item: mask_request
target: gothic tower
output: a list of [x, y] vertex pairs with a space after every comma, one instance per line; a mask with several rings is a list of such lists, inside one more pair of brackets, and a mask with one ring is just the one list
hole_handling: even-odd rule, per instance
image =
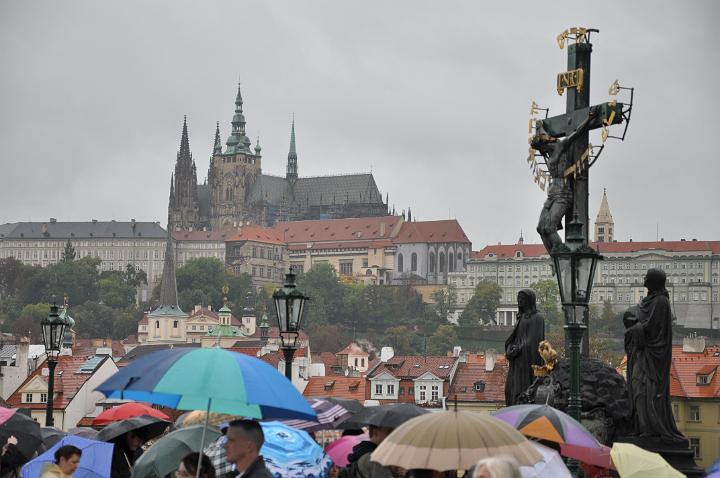
[[595, 221], [595, 229], [594, 242], [613, 242], [614, 234], [614, 221], [609, 208], [605, 188], [604, 190], [600, 208]]
[[289, 151], [288, 156], [286, 172], [286, 178], [292, 185], [296, 182], [298, 177], [297, 162], [297, 158], [295, 137], [294, 114], [293, 116], [291, 130], [291, 134]]
[[187, 230], [199, 227], [199, 208], [197, 188], [197, 175], [195, 163], [190, 152], [186, 116], [183, 123], [180, 147], [176, 160], [174, 172], [171, 177], [170, 194], [168, 211], [170, 222], [177, 228]]
[[247, 204], [247, 194], [256, 180], [261, 171], [261, 162], [260, 149], [256, 147], [254, 155], [251, 149], [251, 142], [246, 133], [245, 127], [246, 123], [243, 111], [243, 102], [239, 84], [235, 104], [235, 112], [231, 123], [232, 127], [231, 133], [226, 142], [226, 147], [224, 153], [220, 143], [219, 124], [216, 130], [215, 144], [208, 174], [208, 184], [210, 188], [210, 225], [213, 230], [220, 230], [233, 228], [245, 221], [255, 221]]

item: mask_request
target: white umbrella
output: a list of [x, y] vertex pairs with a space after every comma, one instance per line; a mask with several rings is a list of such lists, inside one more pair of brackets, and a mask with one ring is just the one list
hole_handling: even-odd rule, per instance
[[545, 477], [552, 478], [572, 478], [572, 475], [564, 463], [562, 458], [557, 451], [551, 448], [537, 442], [531, 441], [540, 454], [543, 456], [543, 460], [537, 463], [533, 466], [521, 466], [520, 470], [523, 478], [541, 478]]

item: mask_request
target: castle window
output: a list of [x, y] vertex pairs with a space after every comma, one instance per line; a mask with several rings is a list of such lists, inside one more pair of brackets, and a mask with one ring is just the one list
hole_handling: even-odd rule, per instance
[[436, 268], [435, 259], [435, 255], [432, 251], [429, 256], [429, 271], [432, 273], [434, 273]]
[[178, 321], [173, 321], [173, 328], [177, 329], [178, 327]]
[[157, 320], [156, 319], [155, 326], [158, 330], [160, 327], [160, 325], [159, 320]]
[[402, 254], [398, 254], [398, 272], [403, 272], [403, 256]]
[[413, 252], [411, 255], [411, 271], [416, 272], [417, 270], [417, 254]]
[[439, 255], [439, 268], [441, 273], [444, 273], [446, 270], [446, 264], [445, 255], [442, 251]]

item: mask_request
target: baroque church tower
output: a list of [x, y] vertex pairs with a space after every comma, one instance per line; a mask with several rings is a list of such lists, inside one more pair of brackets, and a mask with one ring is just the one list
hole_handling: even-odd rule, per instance
[[595, 227], [594, 242], [613, 242], [614, 236], [614, 221], [609, 208], [605, 188], [604, 190], [600, 208], [595, 221]]
[[198, 227], [199, 222], [199, 215], [196, 166], [190, 151], [186, 116], [183, 123], [180, 147], [176, 161], [174, 172], [171, 177], [169, 204], [169, 222], [178, 228], [188, 230]]

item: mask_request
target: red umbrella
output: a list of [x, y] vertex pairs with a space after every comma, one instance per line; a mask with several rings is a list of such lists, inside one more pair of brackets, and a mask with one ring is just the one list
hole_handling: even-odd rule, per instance
[[94, 426], [99, 425], [106, 425], [118, 421], [143, 415], [148, 415], [163, 420], [170, 421], [170, 418], [162, 412], [147, 405], [136, 402], [129, 402], [106, 410], [93, 419], [92, 423]]

